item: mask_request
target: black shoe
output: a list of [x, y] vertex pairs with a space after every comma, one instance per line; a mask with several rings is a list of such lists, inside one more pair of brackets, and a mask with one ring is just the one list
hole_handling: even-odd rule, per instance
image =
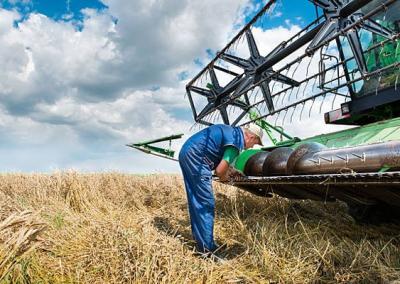
[[222, 264], [226, 262], [227, 260], [223, 254], [216, 252], [212, 252], [214, 253], [210, 253], [209, 258], [213, 261], [217, 263], [218, 263]]
[[206, 260], [209, 259], [217, 263], [223, 263], [227, 261], [227, 260], [224, 255], [224, 254], [217, 250], [215, 250], [211, 252], [198, 252], [200, 251], [195, 252], [195, 255], [202, 259]]
[[221, 245], [220, 245], [216, 243], [215, 244], [215, 248], [210, 252], [214, 253], [217, 252], [221, 252], [225, 250], [227, 247], [227, 245], [225, 243]]

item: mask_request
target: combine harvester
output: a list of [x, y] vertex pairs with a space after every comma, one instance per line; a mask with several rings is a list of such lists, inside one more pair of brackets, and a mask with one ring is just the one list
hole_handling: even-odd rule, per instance
[[[315, 6], [315, 19], [288, 39], [267, 50], [260, 48], [269, 44], [257, 39], [266, 30], [263, 25], [275, 16], [276, 1], [270, 1], [195, 78], [187, 84], [187, 94], [196, 124], [204, 125], [223, 123], [233, 125], [244, 125], [250, 122], [258, 123], [266, 132], [270, 142], [265, 148], [242, 151], [234, 166], [246, 176], [237, 178], [231, 184], [254, 194], [267, 197], [275, 194], [291, 199], [308, 199], [326, 202], [340, 200], [348, 204], [349, 212], [357, 221], [378, 222], [400, 218], [400, 5], [400, 1], [356, 0], [309, 0], [308, 5]], [[348, 125], [347, 130], [300, 139], [287, 134], [281, 126], [288, 122], [298, 121], [307, 116], [315, 119], [324, 110], [325, 124]], [[278, 1], [284, 7], [292, 1]], [[163, 149], [157, 149], [155, 154], [163, 154]], [[171, 140], [179, 136], [171, 136], [164, 140]], [[168, 157], [173, 157], [173, 152], [168, 151]]]

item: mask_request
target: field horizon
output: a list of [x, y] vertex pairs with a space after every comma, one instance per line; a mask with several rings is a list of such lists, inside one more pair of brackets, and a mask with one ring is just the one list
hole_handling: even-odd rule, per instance
[[293, 201], [278, 197], [268, 199], [252, 195], [230, 186], [214, 183], [214, 193], [216, 197], [216, 212], [215, 235], [217, 242], [225, 245], [223, 251], [227, 259], [223, 264], [198, 257], [194, 252], [194, 243], [191, 236], [185, 193], [181, 176], [177, 174], [158, 174], [144, 175], [116, 173], [81, 173], [71, 171], [45, 174], [29, 174], [5, 173], [0, 175], [0, 283], [308, 283], [312, 282], [333, 283], [400, 283], [400, 225], [386, 224], [378, 226], [357, 224], [346, 212], [345, 203], [326, 203], [307, 201]]

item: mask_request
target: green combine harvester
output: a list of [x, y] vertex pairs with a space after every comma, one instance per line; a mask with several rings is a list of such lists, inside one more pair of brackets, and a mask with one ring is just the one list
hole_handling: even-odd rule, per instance
[[[195, 122], [204, 125], [222, 123], [237, 126], [253, 122], [264, 128], [269, 140], [268, 147], [243, 151], [236, 161], [235, 168], [245, 175], [230, 182], [234, 186], [260, 196], [269, 197], [274, 194], [291, 199], [307, 199], [325, 202], [342, 201], [348, 204], [349, 212], [357, 221], [376, 222], [400, 220], [400, 1], [392, 0], [309, 0], [307, 4], [315, 6], [316, 15], [315, 20], [289, 39], [281, 43], [266, 55], [258, 48], [253, 29], [262, 29], [261, 23], [269, 22], [276, 1], [269, 1], [265, 6], [216, 56], [187, 86], [187, 93]], [[324, 103], [331, 107], [323, 115], [326, 124], [345, 125], [353, 127], [342, 131], [305, 138], [292, 137], [281, 126], [287, 118], [291, 121], [305, 112], [311, 117], [318, 117]], [[236, 47], [244, 42], [247, 46], [250, 57], [243, 57]], [[290, 5], [290, 1], [281, 1], [283, 5]], [[220, 84], [222, 77], [229, 83]]]

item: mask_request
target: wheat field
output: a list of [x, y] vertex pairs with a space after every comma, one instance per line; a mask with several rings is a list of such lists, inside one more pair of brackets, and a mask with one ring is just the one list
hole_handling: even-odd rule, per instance
[[367, 226], [357, 225], [346, 213], [346, 205], [339, 203], [325, 204], [308, 201], [291, 201], [277, 197], [269, 199], [254, 196], [231, 187], [215, 183], [214, 188], [217, 201], [215, 232], [217, 242], [226, 245], [224, 252], [228, 260], [220, 263], [198, 257], [194, 252], [186, 206], [185, 194], [181, 177], [172, 175], [153, 175], [143, 176], [115, 173], [93, 174], [82, 174], [74, 172], [61, 172], [52, 174], [0, 174], [0, 283], [270, 283], [400, 283], [400, 227], [395, 225]]

